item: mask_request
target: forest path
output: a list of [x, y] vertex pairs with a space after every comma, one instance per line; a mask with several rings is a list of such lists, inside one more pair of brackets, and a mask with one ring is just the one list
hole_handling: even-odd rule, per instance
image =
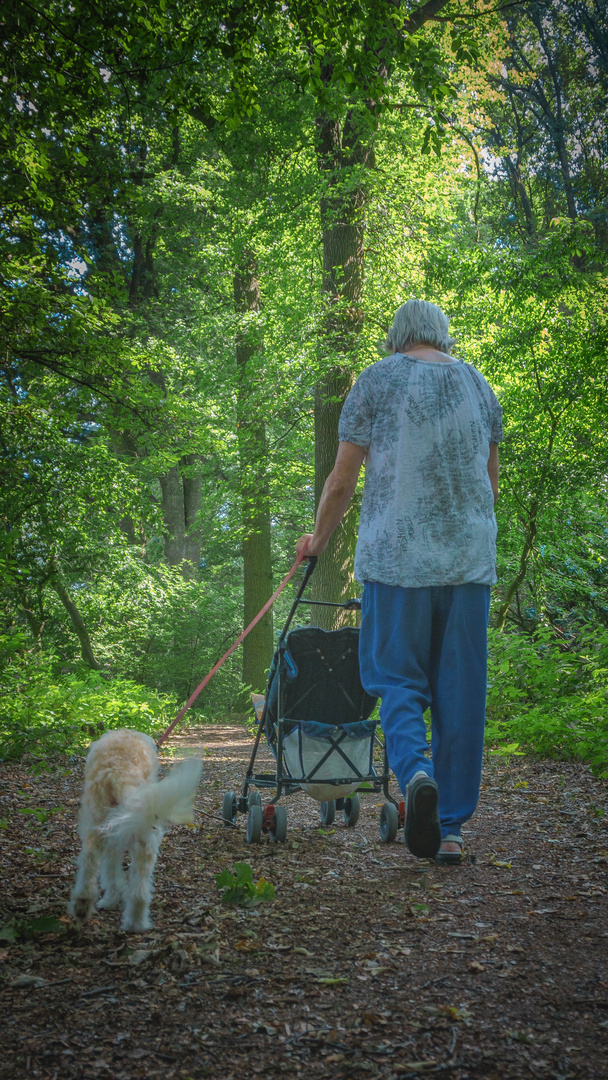
[[[447, 869], [410, 857], [401, 839], [383, 846], [377, 830], [382, 797], [363, 797], [360, 823], [350, 830], [337, 815], [334, 825], [321, 830], [318, 805], [301, 793], [287, 798], [287, 843], [246, 846], [242, 815], [237, 830], [227, 830], [218, 819], [223, 791], [241, 787], [253, 740], [244, 728], [211, 725], [178, 733], [170, 744], [176, 758], [205, 748], [204, 775], [196, 806], [198, 828], [178, 827], [165, 838], [157, 868], [153, 932], [129, 936], [120, 933], [118, 913], [103, 913], [81, 930], [64, 917], [77, 847], [75, 828], [83, 764], [33, 778], [21, 765], [0, 764], [0, 871], [3, 893], [0, 950], [3, 1020], [0, 1077], [12, 1080], [105, 1080], [270, 1077], [400, 1078], [436, 1074], [453, 1078], [605, 1078], [608, 1032], [607, 787], [577, 764], [491, 758], [486, 762], [479, 810], [466, 831], [467, 862]], [[248, 910], [222, 906], [213, 875], [243, 860], [276, 888], [276, 900]]]

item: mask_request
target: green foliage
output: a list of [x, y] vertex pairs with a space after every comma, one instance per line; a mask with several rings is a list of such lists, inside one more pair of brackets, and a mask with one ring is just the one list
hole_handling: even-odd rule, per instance
[[[489, 731], [511, 753], [516, 744], [551, 753], [580, 755], [605, 768], [604, 635], [608, 623], [605, 412], [608, 399], [605, 132], [596, 119], [605, 113], [604, 24], [591, 0], [539, 6], [482, 4], [475, 20], [461, 18], [460, 4], [433, 4], [434, 20], [419, 26], [425, 5], [385, 0], [304, 0], [300, 3], [164, 0], [158, 5], [110, 0], [95, 11], [81, 0], [54, 0], [44, 13], [21, 5], [5, 13], [0, 30], [9, 78], [0, 84], [0, 139], [5, 156], [0, 236], [0, 568], [7, 655], [0, 663], [0, 745], [5, 755], [79, 749], [105, 727], [123, 725], [158, 731], [172, 716], [171, 697], [184, 701], [242, 628], [242, 512], [247, 490], [269, 489], [275, 585], [291, 563], [294, 541], [314, 517], [314, 387], [336, 363], [351, 375], [378, 358], [377, 346], [397, 305], [413, 294], [440, 303], [453, 318], [458, 353], [479, 367], [500, 393], [504, 408], [497, 600], [506, 634], [492, 637]], [[328, 343], [324, 238], [333, 198], [339, 222], [360, 230], [361, 294], [355, 299], [360, 326], [343, 347]], [[238, 652], [213, 680], [194, 710], [209, 719], [233, 709], [242, 691]], [[233, 280], [245, 250], [254, 253], [261, 310], [236, 313]], [[319, 166], [319, 127], [330, 117], [342, 129], [340, 154]], [[236, 337], [253, 348], [237, 379]], [[351, 301], [340, 293], [332, 307], [348, 323]], [[276, 607], [275, 626], [286, 613], [293, 591], [287, 589]], [[85, 632], [91, 644], [90, 672], [81, 663]], [[256, 435], [247, 447], [242, 416]]]
[[233, 873], [226, 869], [215, 876], [217, 888], [223, 890], [221, 899], [224, 904], [246, 907], [273, 900], [275, 896], [274, 886], [261, 876], [255, 884], [253, 880], [252, 867], [247, 863], [239, 862], [235, 864]]
[[40, 825], [46, 824], [53, 814], [62, 812], [63, 807], [45, 808], [39, 808], [28, 807], [17, 810], [21, 814], [34, 816]]
[[490, 631], [487, 741], [510, 752], [520, 747], [548, 757], [577, 758], [589, 762], [597, 775], [608, 778], [608, 631], [585, 628], [576, 641], [568, 643], [549, 625], [540, 625], [534, 633]]
[[[161, 692], [185, 701], [242, 629], [238, 592], [240, 585], [240, 569], [232, 564], [206, 567], [196, 579], [184, 580], [179, 569], [159, 564], [151, 566], [131, 552], [121, 560], [117, 555], [111, 573], [99, 574], [93, 586], [80, 590], [79, 605], [88, 623], [99, 628], [93, 636], [96, 653], [103, 667]], [[220, 671], [196, 704], [197, 711], [210, 718], [216, 711], [229, 709], [241, 691], [238, 658], [235, 663], [228, 662]]]
[[[61, 673], [56, 656], [42, 651], [25, 650], [15, 653], [12, 641], [3, 635], [0, 642], [7, 650], [0, 673], [0, 758], [17, 759], [26, 754], [43, 764], [55, 754], [81, 752], [106, 729], [123, 727], [134, 728], [152, 735], [160, 733], [172, 717], [174, 706], [171, 699], [121, 677], [110, 679], [85, 669], [71, 673]], [[35, 810], [27, 811], [39, 816]]]
[[12, 944], [21, 941], [32, 941], [45, 934], [66, 934], [66, 926], [55, 916], [42, 916], [37, 918], [23, 919], [13, 918], [0, 927], [0, 940]]

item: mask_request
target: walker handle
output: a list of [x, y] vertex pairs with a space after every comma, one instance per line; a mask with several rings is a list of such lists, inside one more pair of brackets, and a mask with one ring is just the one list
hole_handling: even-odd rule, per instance
[[317, 562], [318, 556], [310, 556], [308, 560], [308, 564], [300, 587], [293, 603], [284, 627], [279, 638], [277, 647], [281, 647], [303, 593], [316, 566]]

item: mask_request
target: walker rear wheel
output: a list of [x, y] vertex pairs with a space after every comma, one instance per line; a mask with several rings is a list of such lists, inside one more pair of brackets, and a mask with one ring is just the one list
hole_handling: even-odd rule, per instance
[[399, 824], [399, 820], [398, 808], [392, 803], [387, 801], [383, 805], [380, 817], [380, 834], [382, 843], [388, 843], [394, 841], [397, 835]]
[[348, 827], [354, 827], [359, 819], [360, 809], [360, 797], [357, 792], [350, 797], [344, 798], [344, 816], [345, 822]]
[[285, 807], [278, 805], [274, 807], [275, 813], [275, 823], [274, 827], [270, 829], [270, 838], [272, 842], [283, 842], [286, 840], [287, 824], [287, 813]]
[[234, 792], [226, 792], [223, 797], [222, 808], [222, 819], [226, 825], [235, 824], [237, 816], [237, 799]]
[[320, 802], [320, 809], [321, 821], [323, 825], [331, 825], [335, 819], [336, 807], [335, 800]]
[[246, 840], [247, 844], [259, 843], [262, 833], [263, 811], [261, 805], [254, 804], [249, 809], [247, 817]]
[[249, 810], [253, 805], [261, 806], [261, 797], [259, 791], [253, 789], [249, 791], [247, 798], [247, 805]]

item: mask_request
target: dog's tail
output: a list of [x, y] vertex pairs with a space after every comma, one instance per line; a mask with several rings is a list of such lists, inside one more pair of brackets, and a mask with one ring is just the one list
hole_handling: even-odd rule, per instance
[[145, 840], [153, 828], [160, 828], [163, 832], [169, 824], [188, 823], [193, 822], [193, 800], [202, 772], [202, 760], [198, 758], [189, 758], [175, 766], [164, 780], [139, 786], [108, 817], [102, 828], [111, 845], [125, 849], [136, 839]]

